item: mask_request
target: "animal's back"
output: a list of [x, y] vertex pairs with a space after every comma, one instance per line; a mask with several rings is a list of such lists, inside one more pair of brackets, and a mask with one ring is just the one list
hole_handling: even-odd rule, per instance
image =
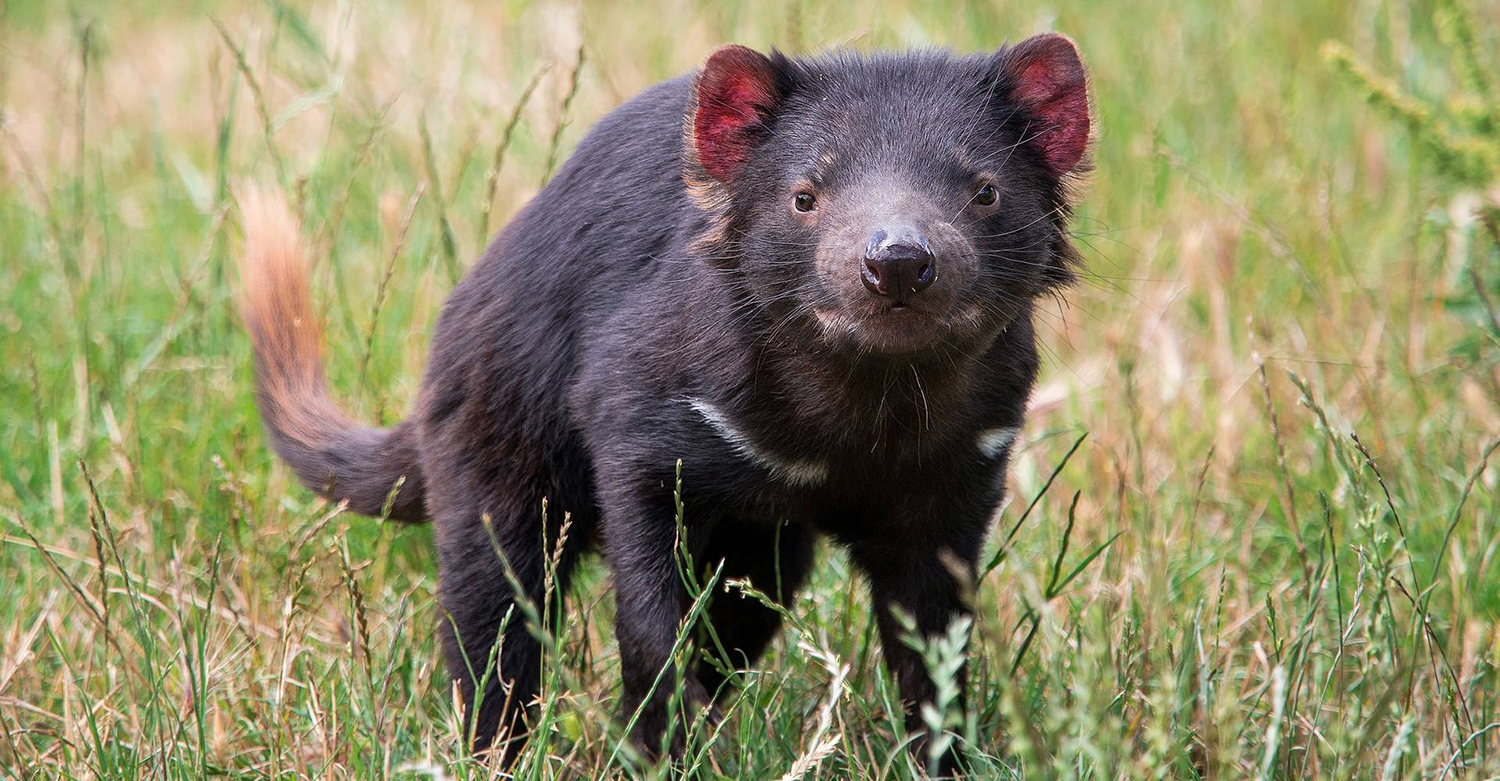
[[683, 190], [681, 126], [691, 81], [684, 77], [655, 86], [614, 111], [590, 131], [555, 176], [497, 236], [454, 291], [437, 322], [418, 412], [426, 471], [444, 471], [444, 462], [461, 454], [489, 453], [493, 479], [534, 481], [543, 494], [575, 511], [586, 511], [587, 467], [565, 399], [589, 331], [665, 271], [683, 221], [701, 219]]

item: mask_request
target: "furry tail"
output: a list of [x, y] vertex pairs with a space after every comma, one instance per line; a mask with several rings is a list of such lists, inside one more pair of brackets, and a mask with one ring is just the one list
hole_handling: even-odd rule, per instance
[[415, 433], [409, 420], [391, 429], [367, 428], [350, 419], [329, 397], [322, 361], [321, 330], [309, 296], [308, 271], [297, 223], [282, 199], [251, 190], [241, 199], [245, 245], [239, 264], [243, 286], [242, 315], [254, 343], [256, 367], [256, 400], [273, 446], [307, 487], [334, 501], [346, 500], [355, 512], [379, 517], [392, 496], [388, 517], [418, 522], [426, 518], [424, 481], [419, 464]]

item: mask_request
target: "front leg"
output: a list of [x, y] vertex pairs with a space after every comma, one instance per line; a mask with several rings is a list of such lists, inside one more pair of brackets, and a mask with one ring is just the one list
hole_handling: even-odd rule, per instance
[[697, 679], [673, 667], [673, 651], [682, 622], [691, 602], [679, 571], [680, 545], [695, 556], [711, 526], [698, 519], [692, 528], [683, 529], [687, 539], [679, 539], [671, 490], [657, 480], [622, 480], [602, 490], [605, 551], [613, 578], [617, 604], [615, 627], [621, 659], [623, 719], [636, 718], [629, 736], [638, 749], [651, 758], [660, 754], [667, 731], [672, 730], [668, 751], [675, 757], [683, 751], [685, 726], [671, 710], [671, 699], [680, 681], [684, 691], [683, 704], [690, 713], [707, 703], [709, 698]]
[[[920, 713], [923, 706], [935, 703], [936, 688], [921, 654], [902, 639], [910, 632], [896, 616], [898, 609], [912, 618], [918, 636], [927, 641], [946, 635], [952, 623], [972, 614], [972, 593], [983, 526], [982, 522], [971, 528], [932, 529], [921, 535], [894, 535], [860, 541], [850, 546], [851, 555], [868, 577], [886, 665], [897, 683], [906, 711], [905, 723], [908, 733], [923, 733], [912, 745], [912, 755], [924, 768], [928, 766], [926, 725]], [[941, 757], [936, 769], [941, 777], [953, 776], [957, 768], [957, 754], [951, 749]], [[958, 708], [965, 709], [966, 666], [961, 666], [957, 672]]]

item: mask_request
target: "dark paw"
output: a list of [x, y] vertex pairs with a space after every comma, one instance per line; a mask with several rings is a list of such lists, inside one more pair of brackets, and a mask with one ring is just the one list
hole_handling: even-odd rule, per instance
[[686, 747], [686, 734], [693, 721], [701, 717], [710, 727], [717, 726], [722, 720], [722, 715], [701, 682], [692, 677], [684, 681], [677, 712], [680, 718], [674, 719], [669, 708], [671, 695], [659, 695], [644, 709], [631, 733], [631, 740], [638, 752], [652, 762], [659, 760], [662, 754], [663, 740], [669, 726], [673, 726], [670, 742], [666, 746], [668, 756], [673, 759], [682, 758]]
[[965, 771], [956, 745], [950, 743], [946, 751], [937, 758], [935, 766], [930, 751], [931, 744], [925, 732], [908, 744], [908, 752], [915, 765], [919, 767], [927, 778], [936, 780], [965, 778]]

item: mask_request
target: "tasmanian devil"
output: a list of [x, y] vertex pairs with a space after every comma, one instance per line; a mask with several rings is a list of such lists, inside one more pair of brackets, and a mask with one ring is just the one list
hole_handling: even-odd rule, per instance
[[[514, 752], [539, 685], [540, 646], [513, 608], [515, 582], [540, 604], [553, 558], [563, 584], [584, 550], [601, 549], [612, 574], [625, 715], [638, 714], [632, 737], [646, 751], [682, 749], [680, 714], [671, 713], [673, 646], [690, 604], [679, 565], [684, 556], [788, 601], [809, 575], [820, 535], [841, 544], [868, 581], [886, 661], [909, 709], [908, 729], [935, 688], [897, 613], [905, 610], [921, 634], [940, 634], [967, 611], [982, 542], [1003, 495], [1006, 465], [1038, 366], [1033, 323], [1037, 298], [1057, 292], [1072, 279], [1077, 255], [1069, 242], [1070, 190], [1085, 164], [1091, 121], [1086, 71], [1068, 38], [1047, 33], [987, 54], [960, 56], [934, 51], [797, 58], [730, 45], [714, 51], [697, 72], [654, 86], [602, 119], [546, 187], [502, 230], [453, 292], [436, 324], [428, 367], [412, 416], [389, 430], [362, 426], [345, 416], [328, 396], [298, 230], [285, 208], [268, 198], [245, 198], [244, 318], [255, 344], [257, 399], [272, 444], [306, 486], [361, 513], [435, 522], [443, 646], [451, 675], [460, 685], [476, 747]], [[778, 614], [740, 591], [718, 592], [703, 615], [735, 667], [752, 666], [778, 630]], [[703, 661], [680, 673], [689, 706], [708, 707], [726, 693], [725, 666]], [[680, 536], [673, 488], [679, 459], [687, 511]], [[494, 675], [484, 673], [504, 628]]]

